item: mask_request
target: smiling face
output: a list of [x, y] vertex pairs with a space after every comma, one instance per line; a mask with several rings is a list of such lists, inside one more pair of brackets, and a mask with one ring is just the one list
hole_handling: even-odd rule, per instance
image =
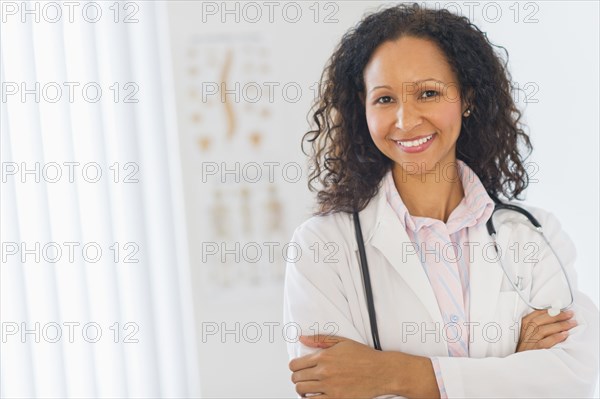
[[366, 94], [364, 99], [367, 123], [372, 139], [379, 150], [409, 174], [431, 171], [456, 160], [456, 144], [461, 128], [461, 117], [467, 106], [461, 101], [458, 81], [440, 48], [434, 42], [423, 39], [406, 36], [394, 41], [384, 42], [376, 49], [363, 72]]

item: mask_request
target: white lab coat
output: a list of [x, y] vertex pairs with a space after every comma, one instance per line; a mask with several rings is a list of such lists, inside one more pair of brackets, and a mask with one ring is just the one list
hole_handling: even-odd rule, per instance
[[[573, 288], [575, 300], [573, 308], [578, 325], [571, 329], [568, 339], [550, 349], [515, 353], [520, 331], [521, 318], [532, 311], [518, 296], [501, 269], [485, 224], [470, 230], [471, 254], [462, 254], [470, 257], [471, 327], [470, 357], [448, 357], [447, 341], [455, 338], [454, 329], [445, 328], [435, 296], [421, 262], [399, 220], [381, 190], [359, 214], [370, 272], [381, 345], [384, 351], [397, 351], [426, 357], [441, 356], [440, 365], [447, 393], [450, 398], [515, 397], [591, 397], [594, 392], [599, 368], [599, 311], [589, 297], [578, 291], [574, 245], [551, 213], [517, 202], [536, 217], [567, 270]], [[295, 230], [289, 248], [284, 291], [284, 322], [289, 336], [287, 346], [290, 359], [320, 350], [307, 347], [297, 341], [292, 323], [298, 323], [303, 335], [328, 334], [343, 336], [373, 347], [352, 216], [346, 213], [337, 213], [332, 215], [310, 218]], [[551, 252], [523, 215], [510, 211], [498, 211], [494, 216], [503, 263], [509, 275], [514, 276], [517, 264], [522, 278], [522, 294], [536, 305], [548, 305], [556, 302], [558, 294], [563, 301], [570, 299], [562, 273]]]

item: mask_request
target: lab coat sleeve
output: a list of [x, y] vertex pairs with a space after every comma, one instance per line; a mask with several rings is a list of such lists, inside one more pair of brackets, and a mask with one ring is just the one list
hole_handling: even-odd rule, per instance
[[[578, 325], [570, 330], [570, 334], [566, 340], [549, 349], [533, 350], [511, 354], [502, 358], [497, 357], [477, 358], [441, 357], [438, 358], [448, 398], [519, 397], [579, 397], [592, 397], [598, 376], [599, 354], [599, 312], [597, 307], [589, 297], [578, 291], [577, 276], [574, 264], [576, 254], [574, 244], [561, 228], [558, 221], [552, 214], [544, 212], [542, 218], [538, 217], [550, 242], [561, 259], [570, 278], [574, 293], [573, 309]], [[543, 303], [550, 304], [556, 296], [555, 286], [559, 276], [555, 275], [541, 277], [536, 274], [534, 278], [545, 280], [545, 287], [531, 292], [531, 300], [533, 304]], [[551, 252], [542, 252], [536, 273], [544, 273], [543, 264], [550, 261]]]
[[[308, 347], [299, 342], [298, 335], [309, 335], [319, 334], [341, 336], [369, 346], [369, 343], [356, 327], [364, 324], [357, 311], [353, 313], [347, 295], [354, 289], [343, 284], [342, 272], [347, 273], [350, 262], [351, 250], [338, 238], [324, 235], [325, 231], [330, 232], [336, 230], [330, 225], [324, 228], [323, 224], [325, 220], [313, 219], [310, 223], [306, 222], [296, 229], [288, 246], [284, 290], [284, 330], [286, 334], [287, 349], [290, 360], [302, 356], [316, 352], [322, 349]], [[375, 399], [401, 399], [402, 397], [391, 394], [379, 396]], [[337, 250], [336, 254], [331, 252], [332, 248]]]
[[[324, 221], [317, 219], [312, 219], [298, 227], [294, 233], [288, 247], [284, 289], [284, 322], [288, 354], [291, 359], [315, 352], [320, 349], [308, 347], [298, 341], [299, 335], [313, 335], [318, 334], [342, 336], [366, 344], [363, 338], [354, 325], [349, 305], [338, 268], [348, 266], [348, 252], [341, 242], [334, 242], [323, 235], [323, 231], [332, 230], [319, 228]], [[338, 248], [337, 252], [332, 254], [331, 248]]]
[[440, 368], [439, 361], [437, 357], [432, 357], [431, 360], [438, 387], [440, 394], [440, 399], [448, 399], [448, 398]]

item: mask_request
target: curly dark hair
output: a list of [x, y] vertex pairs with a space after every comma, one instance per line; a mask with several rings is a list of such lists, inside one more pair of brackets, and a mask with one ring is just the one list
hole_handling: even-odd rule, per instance
[[[511, 76], [507, 68], [508, 52], [502, 47], [506, 54], [506, 64], [495, 53], [486, 34], [470, 22], [468, 18], [456, 15], [445, 9], [427, 9], [416, 3], [408, 4], [404, 3], [388, 7], [366, 16], [344, 35], [324, 68], [318, 87], [318, 95], [310, 111], [317, 128], [304, 134], [301, 147], [305, 156], [304, 141], [311, 143], [313, 152], [309, 159], [309, 191], [317, 191], [313, 185], [315, 179], [322, 186], [317, 195], [318, 209], [313, 215], [324, 215], [334, 212], [350, 212], [362, 210], [376, 193], [380, 181], [394, 163], [376, 147], [369, 133], [364, 105], [359, 98], [365, 93], [363, 71], [376, 48], [384, 42], [396, 40], [404, 36], [427, 39], [436, 43], [445, 55], [458, 80], [461, 98], [471, 98], [471, 115], [463, 121], [456, 148], [456, 157], [466, 163], [479, 178], [489, 194], [496, 197], [500, 194], [509, 199], [515, 198], [528, 187], [529, 179], [524, 162], [533, 149], [529, 137], [522, 129], [521, 114], [514, 103], [512, 95]], [[521, 140], [528, 152], [522, 157], [519, 147]]]

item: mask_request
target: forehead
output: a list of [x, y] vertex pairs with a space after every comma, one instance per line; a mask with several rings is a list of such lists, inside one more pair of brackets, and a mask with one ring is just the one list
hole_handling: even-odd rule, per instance
[[387, 41], [378, 46], [372, 55], [364, 70], [363, 77], [367, 87], [382, 84], [391, 84], [395, 82], [410, 82], [421, 79], [432, 77], [448, 82], [456, 80], [454, 74], [442, 50], [433, 42], [429, 40], [405, 36], [395, 41]]

